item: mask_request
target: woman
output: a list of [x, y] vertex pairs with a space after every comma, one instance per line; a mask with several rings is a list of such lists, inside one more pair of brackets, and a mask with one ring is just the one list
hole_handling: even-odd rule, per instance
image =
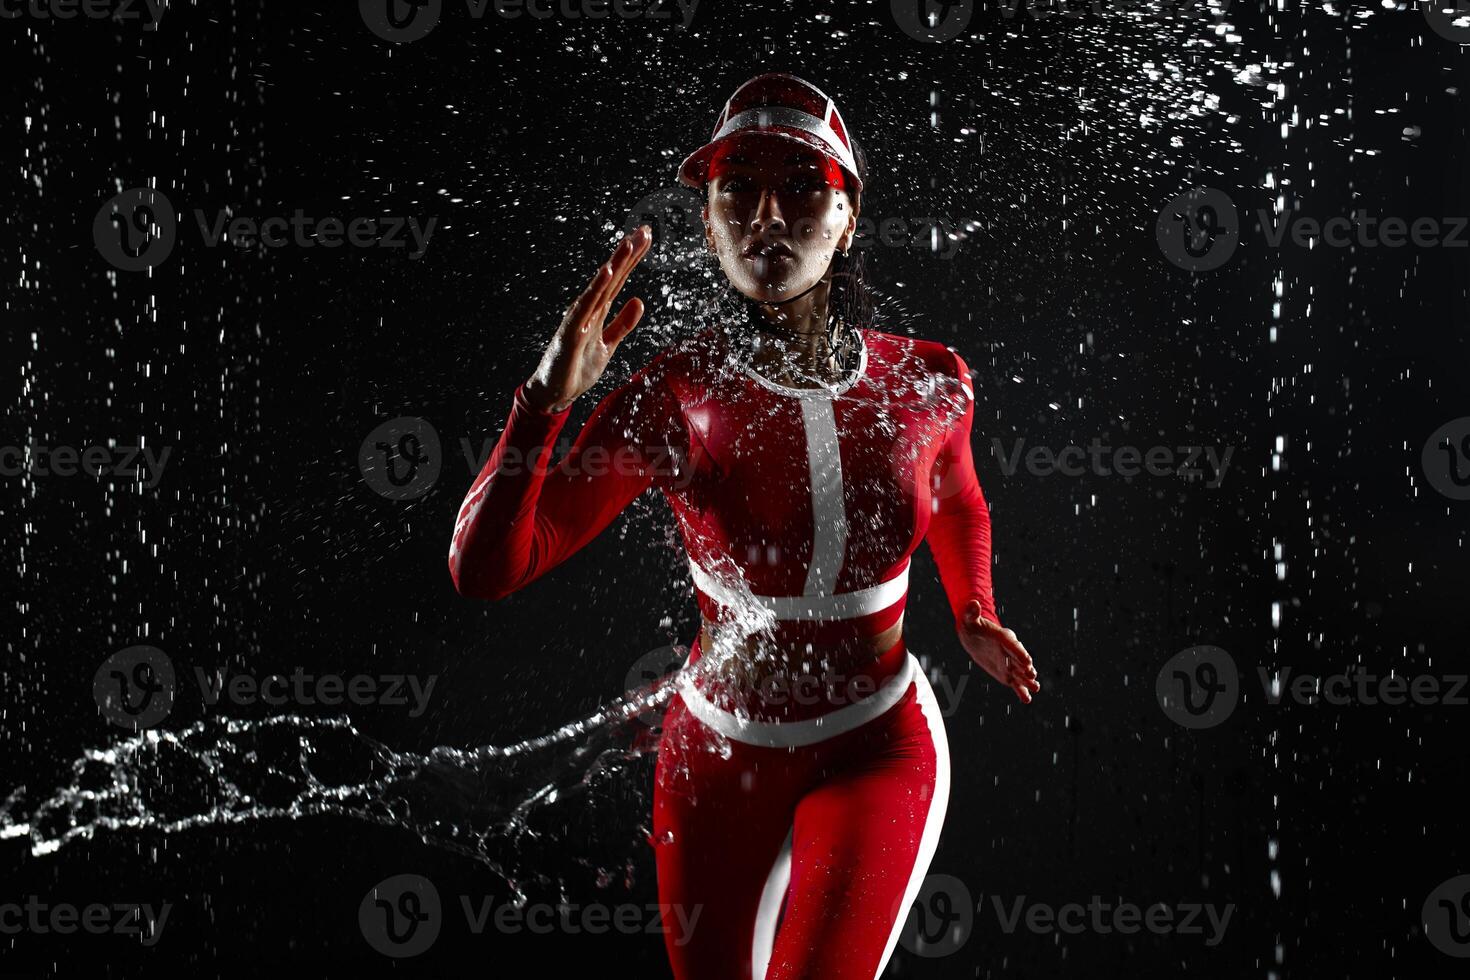
[[991, 591], [988, 511], [974, 472], [970, 443], [973, 397], [965, 361], [942, 345], [871, 330], [859, 260], [849, 258], [867, 165], [831, 99], [798, 77], [769, 73], [743, 84], [725, 105], [710, 141], [681, 164], [680, 181], [705, 191], [705, 241], [748, 309], [747, 321], [713, 327], [668, 348], [597, 406], [565, 459], [555, 466], [525, 465], [548, 455], [575, 399], [592, 387], [644, 311], [634, 297], [604, 326], [611, 304], [652, 241], [646, 225], [625, 238], [566, 312], [534, 374], [516, 390], [504, 433], [461, 507], [449, 560], [456, 587], [464, 595], [495, 599], [521, 588], [580, 549], [642, 491], [656, 483], [676, 512], [703, 624], [664, 720], [655, 777], [653, 836], [661, 903], [678, 907], [694, 928], [665, 932], [671, 964], [678, 978], [873, 978], [884, 970], [936, 846], [948, 796], [948, 746], [932, 689], [901, 637], [909, 558], [927, 534], [964, 648], [983, 669], [1028, 704], [1039, 686], [1031, 659], [1012, 631], [999, 625]]

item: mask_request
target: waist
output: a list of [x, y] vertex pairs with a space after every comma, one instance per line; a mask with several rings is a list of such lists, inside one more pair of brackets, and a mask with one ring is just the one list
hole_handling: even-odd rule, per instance
[[698, 604], [704, 617], [714, 623], [732, 623], [747, 633], [766, 632], [792, 643], [832, 644], [859, 637], [875, 637], [896, 624], [902, 616], [906, 603], [909, 563], [906, 558], [888, 578], [869, 586], [842, 592], [808, 592], [796, 595], [770, 595], [753, 592], [737, 570], [710, 571], [691, 558], [689, 564]]
[[776, 648], [752, 657], [745, 648], [706, 650], [700, 638], [692, 644], [686, 665], [704, 664], [687, 671], [681, 692], [692, 713], [708, 724], [737, 738], [728, 728], [783, 726], [827, 718], [844, 718], [857, 724], [890, 706], [907, 686], [912, 661], [900, 632], [891, 645], [876, 656], [858, 650], [822, 651], [805, 646]]

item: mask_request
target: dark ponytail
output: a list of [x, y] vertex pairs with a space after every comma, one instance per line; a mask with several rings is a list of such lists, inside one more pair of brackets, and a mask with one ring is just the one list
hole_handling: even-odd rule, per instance
[[[875, 304], [868, 282], [866, 249], [858, 247], [854, 237], [847, 254], [835, 252], [832, 261], [832, 286], [829, 294], [828, 325], [832, 348], [844, 372], [855, 370], [861, 343], [856, 330], [872, 328], [875, 311]], [[859, 140], [853, 135], [851, 143], [858, 175], [865, 188], [869, 186], [866, 155]], [[848, 192], [856, 210], [861, 214], [861, 195]]]

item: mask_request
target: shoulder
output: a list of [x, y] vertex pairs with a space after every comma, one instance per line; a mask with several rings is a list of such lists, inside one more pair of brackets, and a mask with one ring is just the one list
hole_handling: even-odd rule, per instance
[[968, 390], [973, 389], [968, 364], [954, 348], [940, 342], [891, 334], [867, 329], [864, 334], [870, 365], [876, 365], [886, 369], [956, 380]]
[[659, 350], [642, 366], [607, 396], [608, 407], [632, 413], [647, 420], [667, 420], [678, 414], [683, 404], [706, 386], [713, 373], [711, 365], [718, 339], [716, 330], [711, 328], [675, 339]]

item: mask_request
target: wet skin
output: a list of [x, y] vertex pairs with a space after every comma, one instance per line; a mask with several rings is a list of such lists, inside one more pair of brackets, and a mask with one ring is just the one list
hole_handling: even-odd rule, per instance
[[[830, 280], [824, 281], [835, 250], [850, 248], [859, 208], [846, 191], [828, 186], [815, 153], [783, 140], [757, 140], [742, 144], [708, 186], [704, 217], [706, 242], [733, 286], [758, 305], [763, 314], [792, 333], [789, 345], [757, 347], [751, 362], [754, 368], [778, 383], [813, 387], [838, 380], [835, 362], [824, 355]], [[652, 231], [645, 224], [623, 240], [569, 308], [524, 392], [532, 404], [545, 411], [562, 410], [597, 381], [618, 345], [635, 328], [644, 310], [641, 300], [632, 297], [604, 327], [611, 304], [651, 245]], [[811, 646], [787, 642], [780, 636], [727, 636], [736, 651], [723, 674], [742, 687], [805, 672], [804, 663], [851, 678], [900, 640], [903, 617], [877, 635], [856, 635]], [[978, 601], [967, 604], [956, 627], [959, 638], [972, 660], [1026, 704], [1040, 687], [1033, 662], [1014, 632], [981, 617]], [[703, 617], [699, 643], [704, 651], [715, 649], [721, 626]], [[798, 366], [803, 350], [817, 354]]]

